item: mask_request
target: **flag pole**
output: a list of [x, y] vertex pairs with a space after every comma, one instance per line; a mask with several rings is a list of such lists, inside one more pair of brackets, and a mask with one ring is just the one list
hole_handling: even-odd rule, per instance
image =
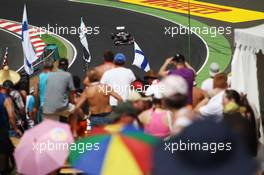
[[[84, 64], [83, 68], [83, 72], [86, 72], [88, 70], [88, 66], [89, 66], [87, 62], [83, 59]], [[81, 24], [83, 21], [83, 17], [81, 15]]]
[[83, 54], [83, 60], [84, 64], [83, 68], [83, 72], [86, 72], [88, 70], [91, 59], [91, 55], [88, 47], [88, 42], [86, 36], [86, 29], [84, 32], [84, 28], [86, 28], [86, 26], [85, 26], [83, 21], [83, 17], [81, 17], [81, 23], [80, 30], [81, 28], [80, 40], [82, 45], [83, 51], [82, 50]]
[[190, 6], [190, 0], [188, 0], [188, 60], [191, 65], [191, 21]]
[[[87, 68], [86, 62], [83, 60], [84, 63], [83, 68], [83, 72], [86, 72]], [[83, 21], [83, 17], [81, 15], [81, 24]], [[82, 30], [82, 29], [81, 28], [81, 30]], [[83, 51], [82, 50], [82, 52], [83, 52]]]
[[5, 52], [3, 58], [2, 65], [2, 70], [4, 67], [5, 66], [9, 65], [8, 64], [8, 59], [7, 61], [8, 57], [8, 47], [6, 47]]

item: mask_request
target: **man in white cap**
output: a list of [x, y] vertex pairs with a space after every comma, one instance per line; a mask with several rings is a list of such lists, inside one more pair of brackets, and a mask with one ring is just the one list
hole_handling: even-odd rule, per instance
[[209, 73], [210, 77], [202, 82], [201, 89], [204, 91], [210, 96], [212, 95], [213, 85], [213, 80], [214, 76], [220, 72], [220, 69], [218, 64], [216, 63], [212, 63], [210, 66], [210, 68]]

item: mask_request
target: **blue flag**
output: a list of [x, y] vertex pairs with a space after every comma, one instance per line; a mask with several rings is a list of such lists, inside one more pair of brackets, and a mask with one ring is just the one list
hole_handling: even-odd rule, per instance
[[22, 44], [24, 56], [24, 68], [27, 74], [29, 75], [33, 74], [34, 70], [33, 69], [33, 63], [37, 58], [37, 57], [34, 50], [30, 40], [29, 32], [28, 27], [27, 14], [26, 9], [26, 5], [24, 5], [23, 17], [22, 24]]
[[150, 70], [149, 62], [148, 61], [144, 54], [137, 44], [138, 43], [134, 42], [134, 60], [132, 64], [133, 65], [134, 65], [141, 69], [142, 70], [144, 70], [146, 72]]

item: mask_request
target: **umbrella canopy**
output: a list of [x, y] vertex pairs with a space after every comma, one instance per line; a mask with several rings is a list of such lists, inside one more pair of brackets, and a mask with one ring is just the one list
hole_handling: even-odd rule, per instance
[[81, 139], [76, 142], [77, 145], [83, 143], [87, 145], [89, 144], [94, 146], [94, 149], [88, 149], [83, 154], [75, 150], [71, 150], [70, 157], [70, 162], [74, 167], [92, 175], [117, 175], [121, 174], [132, 175], [141, 175], [150, 173], [152, 165], [152, 146], [156, 143], [157, 139], [151, 136], [145, 134], [134, 127], [130, 125], [124, 126], [117, 124], [113, 125], [109, 125], [104, 128], [95, 128], [91, 134], [92, 136]]
[[15, 150], [14, 155], [17, 167], [17, 172], [28, 175], [44, 175], [59, 168], [63, 166], [68, 156], [68, 152], [70, 144], [74, 141], [69, 125], [58, 122], [50, 120], [44, 120], [42, 123], [31, 129], [26, 132], [21, 139], [20, 143]]

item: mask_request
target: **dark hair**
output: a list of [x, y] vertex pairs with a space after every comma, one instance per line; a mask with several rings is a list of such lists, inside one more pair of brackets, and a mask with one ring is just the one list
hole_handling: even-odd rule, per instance
[[47, 70], [52, 70], [53, 68], [53, 63], [51, 62], [45, 62], [43, 67], [45, 70], [49, 69]]
[[[242, 106], [246, 108], [245, 116], [244, 117], [253, 125], [254, 125], [255, 128], [257, 128], [256, 125], [256, 121], [254, 112], [251, 106], [250, 105], [246, 95], [242, 95], [241, 98], [241, 102]], [[261, 133], [258, 133], [258, 137], [260, 134]]]
[[167, 98], [164, 98], [164, 102], [166, 107], [170, 109], [179, 109], [187, 105], [187, 101], [188, 97], [185, 95], [180, 94], [176, 94]]
[[27, 92], [28, 95], [29, 93], [29, 88], [30, 90], [29, 85], [29, 75], [22, 73], [20, 74], [21, 78], [20, 81], [15, 85], [15, 89], [18, 90], [23, 90]]
[[213, 88], [217, 88], [224, 89], [228, 87], [227, 80], [228, 79], [226, 74], [224, 73], [219, 73], [215, 75], [213, 81]]
[[61, 58], [59, 61], [58, 68], [64, 70], [65, 72], [68, 68], [68, 64], [69, 66], [68, 61], [68, 59], [64, 58]]
[[236, 91], [231, 89], [227, 90], [225, 90], [225, 94], [227, 99], [232, 100], [234, 100], [236, 104], [241, 105], [241, 98], [240, 94]]
[[73, 78], [74, 87], [77, 89], [79, 89], [81, 86], [81, 80], [79, 76], [74, 75]]
[[12, 81], [10, 80], [5, 80], [3, 83], [2, 87], [6, 89], [9, 89], [10, 90], [14, 88], [14, 85]]
[[182, 54], [179, 53], [175, 54], [175, 55], [172, 60], [173, 61], [177, 63], [179, 63], [184, 64], [185, 62], [185, 58]]
[[125, 64], [125, 62], [114, 62], [115, 65], [120, 66], [124, 66]]
[[114, 53], [111, 51], [105, 51], [104, 54], [104, 60], [109, 62], [113, 62], [114, 58]]
[[155, 105], [161, 105], [162, 104], [162, 100], [160, 99], [158, 99], [154, 97], [152, 99], [152, 103]]
[[227, 98], [230, 100], [234, 100], [236, 104], [237, 104], [241, 107], [244, 107], [246, 111], [242, 112], [246, 119], [248, 119], [250, 122], [255, 123], [255, 117], [254, 112], [252, 108], [249, 103], [246, 95], [240, 95], [237, 91], [230, 89], [225, 91], [226, 97]]
[[94, 69], [89, 70], [87, 74], [88, 78], [90, 82], [96, 82], [100, 80], [100, 78], [99, 74], [97, 70], [93, 68]]

